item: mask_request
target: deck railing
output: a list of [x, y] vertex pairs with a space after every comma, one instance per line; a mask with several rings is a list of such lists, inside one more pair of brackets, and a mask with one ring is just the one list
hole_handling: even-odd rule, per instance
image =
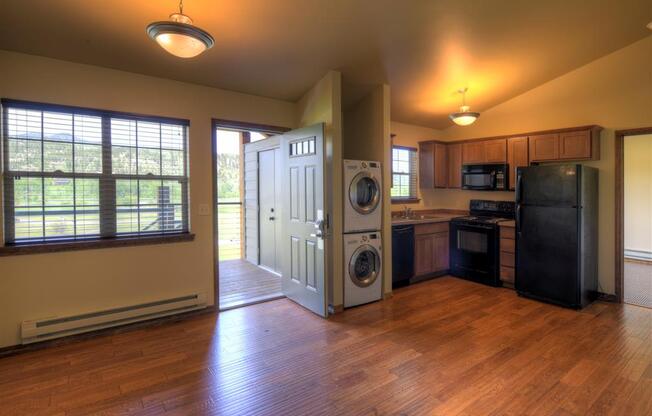
[[217, 206], [218, 212], [218, 240], [219, 260], [229, 260], [242, 258], [241, 240], [242, 230], [242, 202], [218, 202]]

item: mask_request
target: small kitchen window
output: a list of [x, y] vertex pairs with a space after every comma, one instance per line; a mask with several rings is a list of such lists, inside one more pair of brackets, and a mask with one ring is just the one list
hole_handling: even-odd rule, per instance
[[404, 202], [417, 201], [417, 151], [415, 148], [400, 146], [393, 146], [392, 151], [392, 178], [391, 197], [393, 202]]

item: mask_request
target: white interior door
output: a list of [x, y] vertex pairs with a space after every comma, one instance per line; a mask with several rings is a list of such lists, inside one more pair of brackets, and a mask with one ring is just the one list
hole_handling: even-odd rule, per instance
[[327, 317], [327, 297], [325, 277], [325, 240], [328, 234], [328, 225], [325, 209], [324, 186], [324, 152], [323, 123], [285, 133], [281, 138], [283, 208], [282, 219], [282, 291], [287, 297], [323, 317]]
[[277, 271], [277, 257], [276, 226], [280, 221], [277, 215], [277, 206], [276, 201], [277, 197], [276, 176], [276, 148], [258, 152], [259, 198], [259, 264], [264, 267], [273, 271]]

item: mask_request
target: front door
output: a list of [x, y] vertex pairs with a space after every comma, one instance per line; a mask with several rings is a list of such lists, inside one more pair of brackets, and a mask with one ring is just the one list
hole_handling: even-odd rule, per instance
[[325, 278], [325, 241], [328, 231], [328, 223], [325, 211], [324, 184], [324, 154], [323, 123], [285, 133], [281, 138], [282, 165], [282, 191], [284, 200], [282, 218], [282, 291], [287, 297], [323, 317], [327, 317], [327, 298]]
[[281, 163], [276, 161], [277, 148], [258, 152], [259, 198], [259, 264], [264, 267], [272, 271], [278, 271], [277, 262], [277, 252], [276, 233], [277, 225], [280, 221], [278, 215], [277, 194], [280, 190], [276, 185], [276, 163]]

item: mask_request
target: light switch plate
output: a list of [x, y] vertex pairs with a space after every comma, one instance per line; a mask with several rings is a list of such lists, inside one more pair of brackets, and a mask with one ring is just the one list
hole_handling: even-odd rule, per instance
[[210, 209], [208, 204], [199, 204], [198, 209], [200, 217], [201, 216], [206, 216], [210, 215]]

